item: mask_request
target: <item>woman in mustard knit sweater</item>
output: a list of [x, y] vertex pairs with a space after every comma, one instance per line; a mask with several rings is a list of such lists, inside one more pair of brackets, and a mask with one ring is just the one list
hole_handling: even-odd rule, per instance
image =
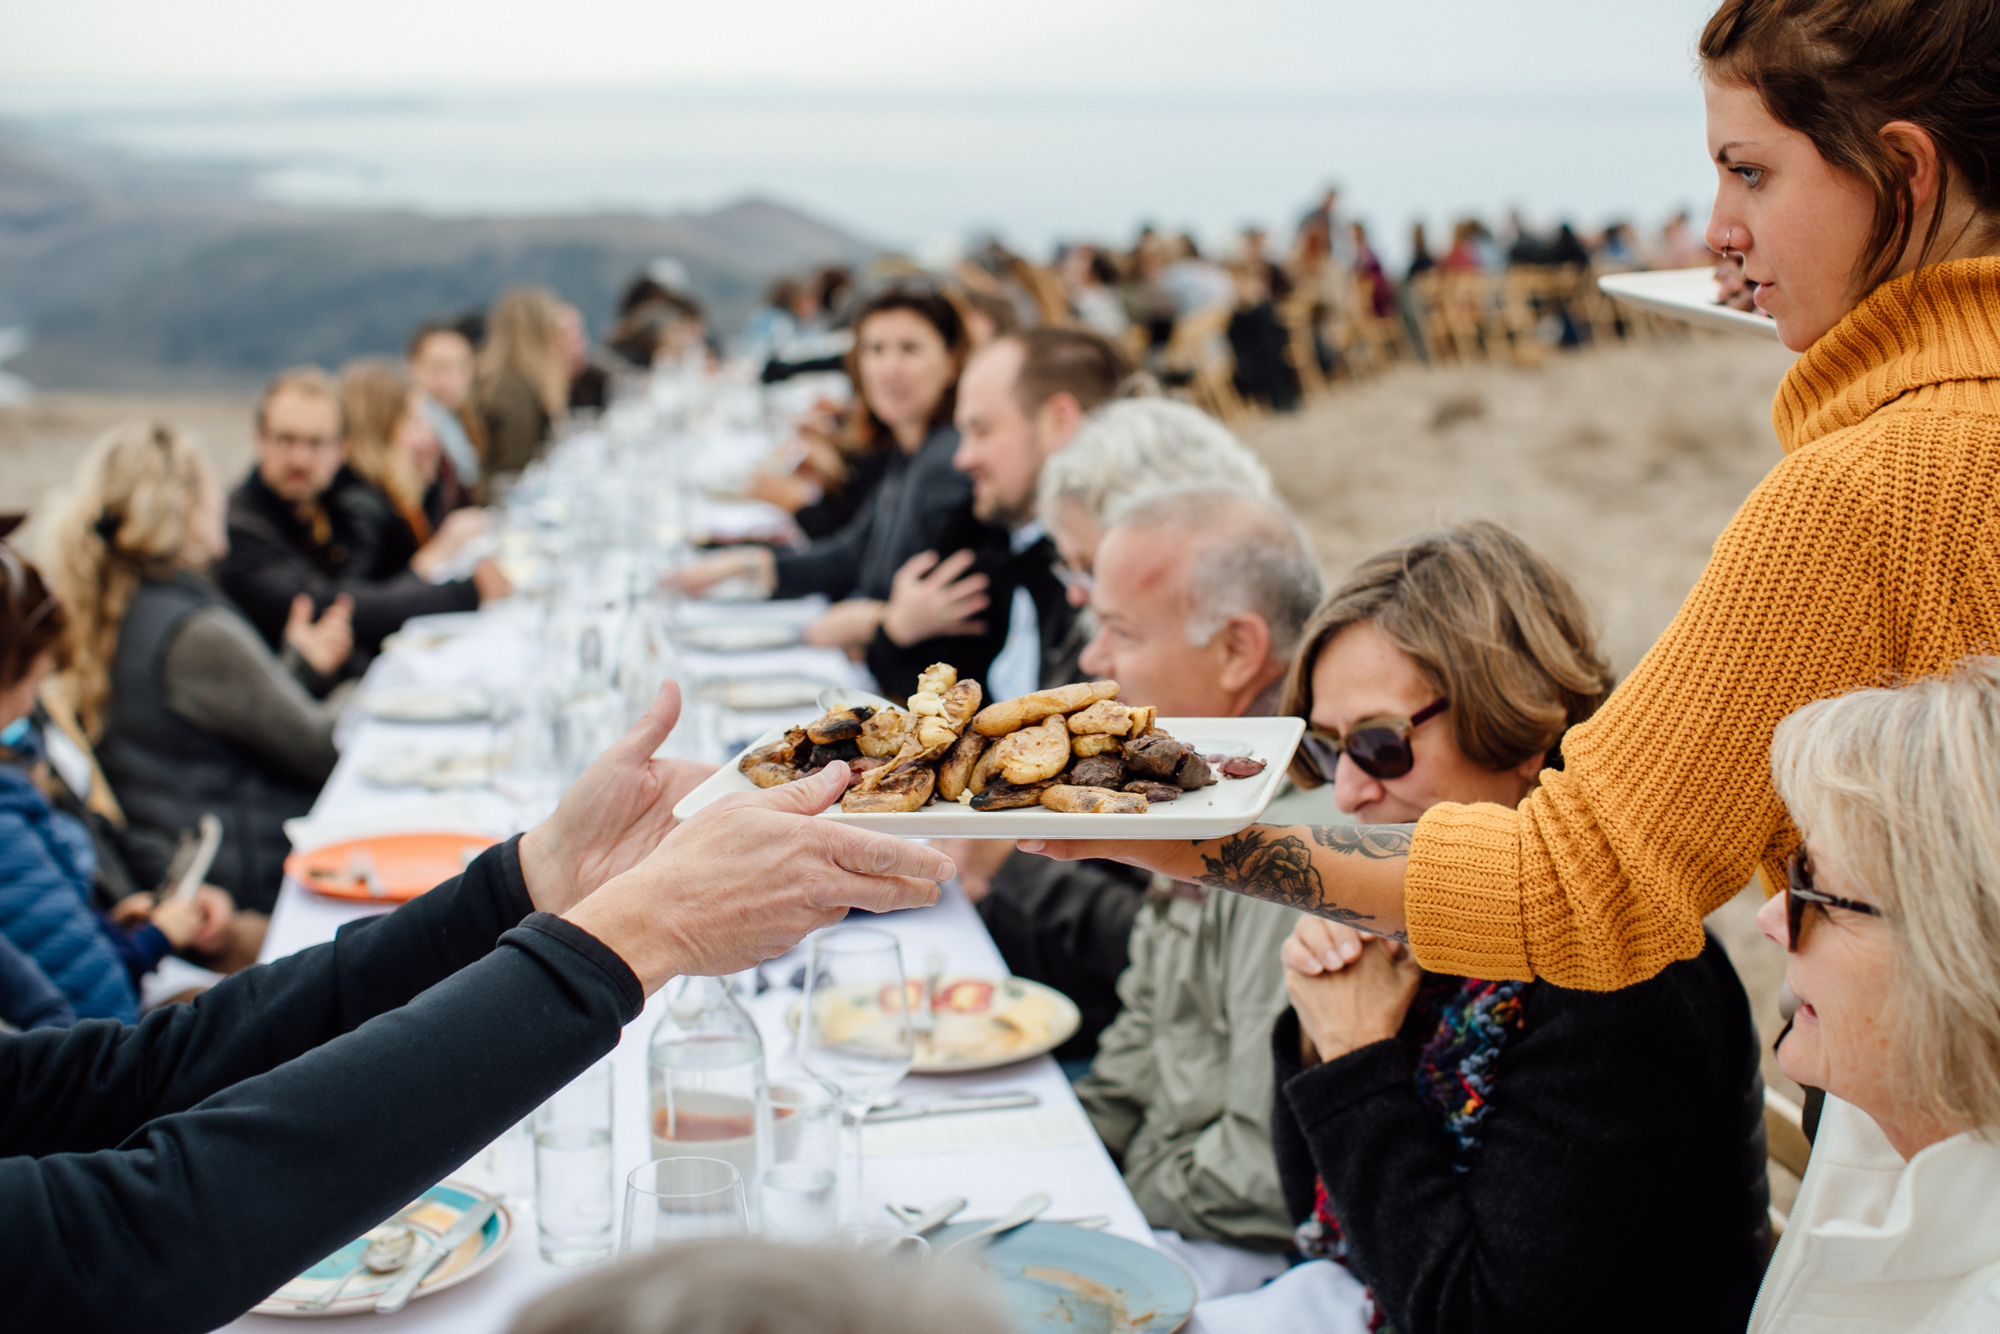
[[[1440, 804], [1411, 826], [1254, 827], [1209, 843], [1022, 843], [1054, 857], [1108, 857], [1307, 909], [1335, 923], [1408, 938], [1426, 969], [1494, 979], [1541, 977], [1570, 988], [1610, 989], [1633, 984], [1703, 949], [1702, 917], [1734, 895], [1760, 864], [1774, 886], [1798, 837], [1773, 789], [1767, 756], [1777, 721], [1810, 700], [1938, 671], [2000, 640], [2000, 5], [1996, 0], [1725, 0], [1700, 40], [1710, 149], [1720, 180], [1706, 239], [1713, 248], [1739, 255], [1784, 344], [1803, 353], [1779, 388], [1772, 420], [1786, 456], [1744, 502], [1672, 625], [1596, 716], [1564, 739], [1565, 765], [1517, 807]], [[1430, 737], [1465, 725], [1446, 701], [1434, 717], [1380, 721], [1372, 735], [1322, 739], [1345, 763], [1424, 762]], [[1329, 968], [1359, 953], [1351, 933], [1321, 929], [1315, 951]]]

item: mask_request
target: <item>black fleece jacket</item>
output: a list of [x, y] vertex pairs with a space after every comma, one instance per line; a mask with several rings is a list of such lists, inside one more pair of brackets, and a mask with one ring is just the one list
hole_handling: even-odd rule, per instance
[[[407, 1204], [611, 1049], [644, 1002], [637, 978], [609, 948], [564, 920], [532, 910], [514, 840], [486, 852], [465, 873], [387, 915], [346, 925], [332, 942], [230, 977], [190, 1004], [163, 1007], [130, 1027], [106, 1019], [0, 1037], [0, 1289], [10, 1330], [203, 1332], [231, 1320], [303, 1270]], [[364, 1128], [395, 1128], [390, 1150]]]
[[1504, 1045], [1477, 1158], [1468, 1172], [1457, 1174], [1414, 1086], [1415, 1033], [1372, 1044], [1302, 1072], [1297, 1015], [1287, 1009], [1272, 1033], [1277, 1082], [1272, 1136], [1283, 1189], [1295, 1222], [1311, 1212], [1315, 1170], [1324, 1181], [1346, 1236], [1351, 1266], [1398, 1334], [1600, 1331], [1741, 1334], [1765, 1265], [1768, 1230], [1761, 1078], [1747, 998], [1720, 944], [1711, 939], [1701, 956], [1673, 964], [1648, 982], [1612, 993], [1575, 992], [1537, 981], [1526, 990], [1524, 1026]]

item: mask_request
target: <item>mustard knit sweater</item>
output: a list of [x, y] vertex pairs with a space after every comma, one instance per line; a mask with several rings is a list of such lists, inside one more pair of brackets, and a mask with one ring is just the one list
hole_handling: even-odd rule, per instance
[[1565, 738], [1565, 764], [1514, 810], [1491, 804], [1434, 806], [1418, 824], [1407, 872], [1408, 925], [1418, 958], [1431, 970], [1495, 979], [1541, 977], [1570, 988], [1610, 989], [1635, 983], [1703, 948], [1702, 917], [1736, 894], [1761, 863], [1769, 884], [1784, 884], [1782, 862], [1798, 841], [1772, 785], [1768, 756], [1775, 724], [1813, 699], [1941, 671], [1970, 653], [2000, 651], [2000, 258], [1940, 263], [1881, 286], [1810, 348], [1789, 371], [1773, 404], [1773, 424], [1786, 456], [1753, 491], [1716, 544], [1709, 565], [1665, 634], [1595, 716]]

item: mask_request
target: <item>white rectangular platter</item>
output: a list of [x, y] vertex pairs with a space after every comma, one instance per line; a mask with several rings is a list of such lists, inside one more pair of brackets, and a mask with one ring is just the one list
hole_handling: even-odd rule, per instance
[[[1247, 779], [1221, 778], [1214, 784], [1165, 803], [1153, 803], [1144, 814], [1117, 815], [1060, 813], [1039, 806], [981, 813], [958, 803], [935, 802], [915, 812], [847, 814], [837, 804], [820, 816], [859, 828], [913, 838], [1209, 839], [1231, 834], [1255, 822], [1276, 794], [1305, 725], [1295, 717], [1248, 717], [1244, 718], [1159, 718], [1156, 726], [1207, 755], [1245, 756], [1267, 762], [1262, 773]], [[674, 814], [683, 820], [722, 797], [734, 793], [759, 791], [732, 760], [679, 802]], [[751, 744], [753, 748], [779, 740], [785, 729], [775, 728]]]

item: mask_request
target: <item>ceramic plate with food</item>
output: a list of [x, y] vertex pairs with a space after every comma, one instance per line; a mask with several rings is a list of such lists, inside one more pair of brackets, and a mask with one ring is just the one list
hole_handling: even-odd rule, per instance
[[372, 717], [383, 721], [429, 723], [490, 720], [494, 707], [492, 697], [482, 687], [465, 685], [447, 685], [379, 689], [366, 691], [358, 701], [363, 711]]
[[1085, 682], [986, 705], [978, 682], [958, 680], [950, 666], [938, 663], [924, 673], [906, 708], [836, 707], [811, 723], [767, 732], [676, 806], [681, 819], [729, 793], [784, 785], [840, 760], [851, 767], [850, 788], [825, 818], [911, 837], [1198, 839], [1225, 836], [1255, 821], [1275, 794], [1304, 727], [1299, 718], [1159, 718], [1154, 707], [1121, 701], [1115, 681]]
[[[395, 1217], [344, 1246], [286, 1284], [251, 1310], [253, 1314], [286, 1317], [339, 1316], [371, 1312], [376, 1302], [398, 1277], [397, 1273], [375, 1274], [363, 1270], [347, 1283], [337, 1300], [322, 1311], [302, 1309], [336, 1284], [358, 1265], [370, 1242], [404, 1226], [418, 1234], [417, 1252], [447, 1231], [462, 1213], [493, 1197], [475, 1187], [449, 1180], [432, 1187]], [[494, 1264], [513, 1237], [514, 1223], [504, 1202], [478, 1231], [433, 1269], [413, 1293], [414, 1301], [470, 1279]]]
[[[978, 1251], [976, 1261], [995, 1281], [1012, 1316], [1011, 1327], [1023, 1334], [1078, 1334], [1082, 1331], [1101, 1331], [1105, 1334], [1170, 1334], [1186, 1325], [1196, 1301], [1196, 1286], [1187, 1271], [1163, 1252], [1109, 1233], [1037, 1221], [996, 1238]], [[957, 1221], [930, 1236], [933, 1252], [941, 1251], [992, 1220]]]
[[[1040, 1056], [1067, 1041], [1080, 1028], [1080, 1012], [1069, 998], [1047, 986], [1021, 978], [946, 975], [940, 978], [932, 1003], [933, 1029], [916, 1037], [914, 1074], [956, 1074], [991, 1069]], [[875, 989], [825, 994], [833, 1008], [826, 1030], [838, 1041], [850, 1030], [857, 1032], [877, 1021], [884, 999]], [[908, 1006], [921, 1004], [922, 983], [913, 978], [906, 983]], [[802, 1001], [788, 1008], [787, 1021], [795, 1032], [799, 1026]]]

